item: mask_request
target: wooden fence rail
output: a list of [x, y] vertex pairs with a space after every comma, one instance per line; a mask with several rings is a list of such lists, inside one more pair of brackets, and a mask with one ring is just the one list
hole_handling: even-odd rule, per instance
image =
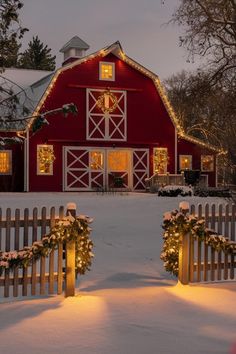
[[[50, 251], [49, 257], [42, 257], [38, 260], [33, 262], [30, 266], [23, 268], [15, 267], [13, 272], [6, 268], [0, 278], [0, 296], [9, 297], [18, 297], [18, 296], [54, 294], [54, 293], [61, 294], [63, 291], [63, 283], [65, 276], [67, 279], [65, 285], [69, 282], [69, 287], [65, 286], [65, 295], [67, 296], [74, 295], [75, 279], [73, 279], [75, 270], [71, 274], [66, 276], [66, 267], [68, 262], [64, 258], [70, 258], [71, 264], [75, 265], [75, 260], [73, 252], [74, 245], [70, 245], [70, 250], [72, 247], [72, 256], [66, 248], [64, 257], [63, 254], [63, 247], [60, 243], [57, 250]], [[28, 208], [24, 209], [22, 214], [18, 208], [13, 214], [10, 208], [6, 209], [5, 216], [0, 208], [0, 249], [2, 252], [17, 251], [26, 246], [31, 246], [33, 242], [41, 240], [44, 235], [55, 225], [56, 220], [61, 220], [64, 216], [64, 206], [58, 208], [58, 214], [56, 215], [55, 207], [50, 208], [49, 213], [44, 206], [39, 212], [38, 208], [34, 208], [31, 215]], [[72, 214], [76, 215], [76, 210], [70, 210]]]
[[[184, 284], [196, 282], [206, 282], [228, 280], [236, 280], [235, 269], [236, 267], [235, 252], [231, 253], [216, 250], [199, 239], [195, 239], [190, 234], [181, 235], [179, 254], [179, 280]], [[206, 226], [227, 238], [227, 243], [235, 244], [236, 205], [224, 205], [206, 204], [205, 206], [199, 205], [196, 207], [191, 205], [190, 210], [190, 214], [197, 216], [200, 220], [204, 216]]]

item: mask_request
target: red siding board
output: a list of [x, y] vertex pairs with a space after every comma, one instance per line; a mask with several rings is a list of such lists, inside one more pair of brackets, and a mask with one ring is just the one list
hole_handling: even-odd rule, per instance
[[[216, 164], [216, 154], [212, 152], [212, 150], [205, 148], [200, 147], [200, 146], [188, 141], [183, 139], [179, 139], [178, 146], [178, 154], [181, 155], [181, 154], [186, 155], [192, 155], [192, 168], [195, 170], [201, 170], [201, 155], [214, 155], [215, 157], [215, 166]], [[208, 180], [209, 186], [214, 187], [216, 182], [215, 172], [201, 172], [205, 175], [208, 175]], [[178, 170], [179, 168], [179, 160], [178, 162]]]
[[[4, 146], [4, 150], [11, 150], [12, 152], [12, 171], [11, 175], [0, 175], [0, 191], [3, 192], [22, 192], [24, 189], [24, 144], [13, 144], [8, 146]], [[15, 134], [8, 133], [7, 136], [15, 136]], [[7, 134], [1, 133], [2, 137], [3, 136]]]
[[[150, 159], [150, 176], [153, 172], [153, 147], [164, 147], [168, 148], [169, 158], [168, 172], [175, 173], [175, 129], [152, 80], [113, 55], [110, 54], [104, 58], [98, 57], [64, 71], [59, 76], [50, 94], [44, 102], [43, 111], [50, 110], [61, 106], [67, 103], [73, 102], [78, 107], [78, 115], [74, 116], [70, 113], [67, 118], [61, 114], [53, 115], [47, 118], [50, 124], [45, 126], [30, 138], [30, 156], [29, 183], [31, 191], [58, 191], [62, 190], [63, 176], [62, 165], [62, 154], [63, 146], [82, 146], [115, 147], [148, 148]], [[91, 89], [96, 88], [104, 89], [108, 88], [127, 91], [127, 141], [113, 141], [111, 142], [86, 140], [86, 87]], [[37, 144], [48, 143], [53, 144], [56, 157], [54, 164], [54, 172], [53, 176], [37, 176], [36, 169], [36, 154]], [[103, 81], [99, 80], [99, 61], [110, 61], [115, 63], [115, 81]], [[194, 156], [194, 163], [199, 160], [199, 147], [182, 140], [179, 144], [179, 151], [187, 152], [192, 151]], [[119, 138], [118, 131], [115, 138]], [[200, 165], [196, 162], [196, 168]]]

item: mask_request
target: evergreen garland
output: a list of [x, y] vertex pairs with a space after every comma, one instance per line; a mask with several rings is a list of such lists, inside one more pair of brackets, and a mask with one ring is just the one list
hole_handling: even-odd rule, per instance
[[90, 237], [90, 233], [91, 229], [89, 225], [92, 221], [92, 219], [84, 215], [80, 215], [75, 218], [70, 215], [58, 221], [48, 234], [43, 237], [42, 240], [34, 242], [31, 247], [25, 247], [21, 250], [17, 251], [4, 252], [0, 251], [0, 275], [4, 269], [8, 269], [12, 270], [16, 267], [24, 268], [30, 265], [34, 261], [35, 261], [41, 257], [47, 257], [52, 250], [56, 250], [59, 244], [65, 245], [69, 241], [75, 241], [75, 267], [78, 274], [83, 274], [88, 270], [90, 270], [91, 265], [94, 254], [92, 253], [93, 243]]
[[178, 277], [179, 265], [179, 253], [180, 235], [189, 233], [195, 240], [199, 239], [207, 244], [217, 251], [222, 251], [230, 253], [236, 251], [236, 243], [232, 242], [228, 242], [228, 239], [223, 236], [218, 234], [213, 230], [206, 227], [205, 220], [204, 218], [200, 219], [194, 216], [189, 214], [186, 210], [183, 209], [179, 210], [174, 210], [170, 212], [166, 212], [164, 215], [164, 220], [162, 226], [164, 230], [163, 237], [164, 242], [162, 251], [160, 257], [162, 261], [163, 259], [165, 270]]

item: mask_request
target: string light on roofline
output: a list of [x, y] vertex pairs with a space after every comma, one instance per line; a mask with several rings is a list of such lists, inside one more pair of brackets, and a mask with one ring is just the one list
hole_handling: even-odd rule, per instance
[[[211, 150], [215, 151], [219, 154], [224, 154], [227, 152], [222, 149], [218, 149], [209, 144], [203, 142], [197, 139], [198, 138], [191, 137], [185, 134], [173, 109], [163, 87], [158, 77], [139, 64], [132, 60], [125, 54], [123, 50], [120, 49], [118, 53], [122, 60], [139, 71], [144, 74], [148, 77], [152, 79], [160, 96], [167, 111], [175, 127], [176, 127], [178, 136], [187, 140], [191, 142], [195, 143]], [[112, 51], [112, 46], [104, 50], [104, 48], [97, 52], [79, 60], [65, 67], [58, 69], [49, 86], [38, 105], [35, 112], [32, 116], [37, 116], [46, 99], [48, 95], [54, 87], [59, 75], [64, 71], [70, 69], [79, 64], [88, 62], [98, 56], [104, 57]], [[28, 127], [30, 127], [33, 120], [31, 120]]]

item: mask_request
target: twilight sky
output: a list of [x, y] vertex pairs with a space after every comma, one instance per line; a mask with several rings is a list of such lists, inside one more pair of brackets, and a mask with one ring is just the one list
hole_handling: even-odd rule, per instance
[[71, 38], [76, 34], [91, 46], [88, 52], [88, 54], [119, 40], [125, 52], [129, 56], [157, 74], [163, 79], [183, 69], [192, 70], [196, 65], [186, 62], [187, 55], [184, 49], [178, 47], [178, 37], [181, 33], [181, 29], [176, 26], [170, 25], [165, 25], [169, 20], [172, 13], [178, 4], [180, 0], [165, 0], [164, 5], [162, 0], [23, 0], [24, 6], [20, 14], [23, 25], [31, 30], [24, 36], [24, 42], [26, 45], [33, 36], [38, 35], [41, 41], [52, 49], [52, 53], [57, 55], [57, 67], [61, 66], [62, 60], [62, 54], [58, 52], [62, 46]]

